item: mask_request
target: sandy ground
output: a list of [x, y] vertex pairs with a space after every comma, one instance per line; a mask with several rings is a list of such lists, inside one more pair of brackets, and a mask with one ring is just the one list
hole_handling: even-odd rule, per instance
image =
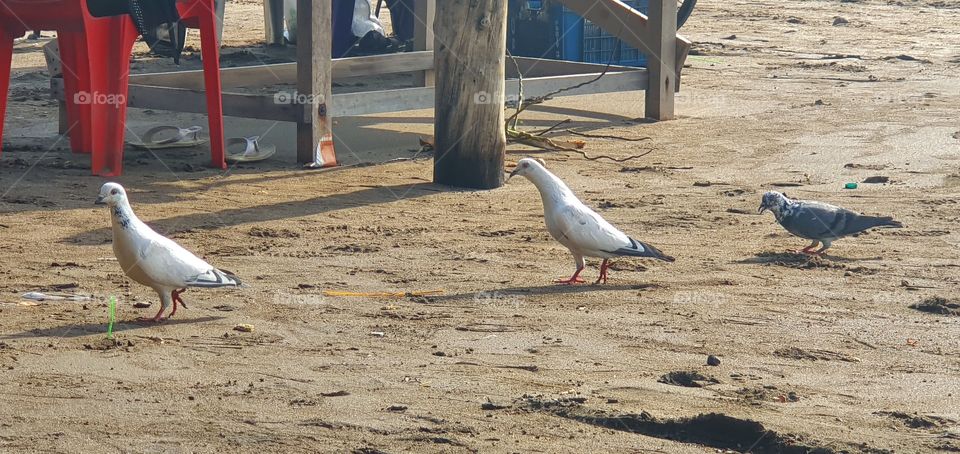
[[[908, 306], [932, 297], [956, 298], [960, 283], [958, 203], [960, 144], [960, 7], [948, 1], [701, 1], [684, 33], [697, 43], [678, 98], [679, 120], [641, 123], [642, 92], [557, 99], [525, 115], [524, 127], [536, 129], [569, 117], [577, 131], [651, 140], [587, 139], [586, 153], [625, 157], [653, 149], [647, 156], [622, 163], [586, 160], [576, 153], [538, 153], [589, 204], [626, 231], [678, 257], [674, 264], [619, 260], [606, 286], [553, 286], [551, 280], [572, 273], [572, 258], [545, 233], [537, 191], [524, 179], [484, 193], [432, 185], [430, 160], [319, 172], [300, 171], [294, 166], [293, 125], [227, 119], [230, 135], [263, 133], [281, 149], [275, 160], [222, 172], [206, 168], [206, 149], [127, 154], [124, 183], [140, 217], [219, 267], [237, 272], [250, 286], [241, 290], [186, 292], [189, 307], [158, 327], [132, 322], [158, 308], [153, 292], [126, 279], [112, 257], [108, 213], [91, 204], [103, 179], [90, 176], [87, 156], [72, 155], [56, 133], [56, 105], [46, 97], [42, 55], [36, 43], [17, 44], [0, 175], [0, 451], [204, 451], [670, 452], [955, 452], [960, 450], [960, 317], [920, 312]], [[907, 226], [839, 241], [824, 259], [807, 259], [783, 251], [805, 245], [756, 212], [761, 193], [772, 188], [866, 212], [893, 215]], [[337, 150], [344, 164], [415, 156], [417, 134], [431, 133], [431, 111], [338, 119]], [[240, 53], [234, 60], [283, 59], [289, 52], [264, 49], [258, 2], [228, 3], [225, 54]], [[139, 132], [156, 123], [205, 124], [204, 117], [133, 110], [129, 128]], [[444, 291], [435, 297], [325, 297], [324, 290], [360, 292]], [[91, 301], [48, 301], [28, 306], [20, 295], [29, 291], [91, 294]], [[118, 297], [117, 344], [105, 340], [109, 296]], [[137, 71], [168, 67], [171, 63], [145, 58], [138, 47]], [[256, 327], [251, 334], [232, 330], [241, 322]], [[510, 162], [530, 152], [511, 146]], [[719, 356], [720, 366], [705, 366], [707, 355]], [[185, 67], [198, 67], [197, 55], [189, 54]], [[596, 278], [596, 262], [591, 262], [585, 277]], [[842, 190], [845, 182], [861, 182], [857, 190]], [[888, 183], [862, 183], [880, 175]]]

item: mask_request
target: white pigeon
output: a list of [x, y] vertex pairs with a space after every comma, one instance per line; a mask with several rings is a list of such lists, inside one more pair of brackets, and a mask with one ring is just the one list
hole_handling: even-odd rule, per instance
[[162, 304], [158, 313], [150, 321], [159, 322], [164, 311], [172, 304], [173, 308], [168, 318], [176, 313], [178, 303], [186, 307], [180, 296], [188, 287], [237, 287], [242, 285], [238, 277], [232, 273], [217, 269], [171, 240], [159, 234], [137, 218], [131, 207], [124, 188], [116, 183], [109, 182], [103, 185], [95, 204], [107, 204], [111, 211], [113, 239], [113, 250], [120, 265], [127, 276], [139, 283], [155, 290], [159, 296]]
[[557, 283], [572, 284], [584, 281], [578, 277], [585, 267], [584, 257], [595, 257], [603, 259], [600, 269], [600, 274], [595, 284], [606, 283], [609, 259], [620, 256], [647, 257], [671, 262], [675, 259], [664, 254], [655, 247], [632, 238], [616, 228], [580, 201], [564, 182], [545, 168], [543, 161], [525, 157], [519, 161], [516, 167], [510, 174], [510, 178], [516, 175], [524, 176], [536, 186], [540, 193], [544, 208], [544, 221], [551, 236], [570, 250], [575, 260], [576, 270], [571, 278], [558, 280]]

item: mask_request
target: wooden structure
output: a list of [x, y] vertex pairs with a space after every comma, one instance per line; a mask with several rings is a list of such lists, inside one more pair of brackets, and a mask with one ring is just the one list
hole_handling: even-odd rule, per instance
[[437, 79], [435, 108], [434, 181], [441, 184], [486, 189], [502, 186], [504, 179], [504, 159], [506, 144], [504, 125], [506, 23], [507, 19], [507, 0], [489, 0], [476, 2], [440, 0], [437, 16], [451, 19], [434, 24], [435, 40], [439, 44], [435, 50], [435, 69], [441, 76]]
[[[505, 92], [517, 93], [517, 82], [513, 65], [503, 65], [504, 40], [497, 38], [505, 24], [506, 0], [442, 0], [439, 9], [436, 0], [417, 0], [417, 25], [414, 51], [400, 54], [331, 59], [331, 0], [298, 0], [297, 63], [275, 64], [221, 69], [224, 116], [297, 122], [298, 161], [312, 162], [323, 137], [331, 134], [331, 118], [436, 107], [437, 91], [456, 83], [462, 73], [456, 71], [457, 61], [445, 58], [450, 52], [464, 52], [455, 42], [475, 40], [475, 36], [453, 38], [433, 35], [435, 30], [454, 36], [458, 33], [483, 34], [482, 28], [453, 28], [460, 13], [497, 12], [487, 18], [489, 44], [471, 56], [471, 61], [489, 60], [497, 63], [482, 75], [491, 79], [475, 86], [498, 86], [506, 75], [505, 87], [491, 101], [500, 108]], [[673, 93], [679, 89], [679, 75], [691, 43], [676, 34], [676, 0], [649, 0], [650, 19], [615, 0], [558, 0], [563, 4], [648, 56], [648, 68], [611, 67], [602, 79], [575, 90], [564, 92], [562, 96], [621, 91], [646, 90], [645, 116], [659, 120], [673, 119], [674, 114]], [[202, 70], [131, 75], [128, 99], [130, 107], [198, 113], [205, 113]], [[524, 96], [533, 97], [593, 79], [604, 70], [605, 65], [517, 57], [518, 65], [524, 78]], [[406, 72], [417, 72], [417, 87], [331, 95], [331, 82], [339, 78]], [[273, 94], [238, 93], [234, 89], [296, 83], [298, 93], [285, 102]], [[438, 121], [445, 133], [458, 138], [471, 125], [444, 123], [445, 118]], [[502, 115], [483, 115], [481, 129], [489, 131], [502, 127]], [[54, 94], [63, 100], [63, 80], [54, 78], [51, 83]], [[472, 164], [489, 167], [503, 160], [480, 159]], [[461, 185], [456, 178], [441, 178], [446, 183]], [[460, 108], [481, 109], [477, 103]], [[475, 112], [457, 118], [476, 118]], [[503, 149], [490, 151], [502, 155]], [[501, 147], [497, 138], [493, 147]]]

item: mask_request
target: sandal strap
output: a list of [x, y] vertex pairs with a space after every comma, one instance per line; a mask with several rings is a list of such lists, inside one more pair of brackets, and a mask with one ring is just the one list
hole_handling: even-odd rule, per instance
[[[150, 129], [143, 135], [142, 140], [144, 144], [153, 145], [164, 145], [179, 142], [189, 137], [194, 140], [198, 140], [203, 127], [197, 126], [193, 126], [186, 128], [180, 128], [176, 126], [162, 125]], [[154, 141], [154, 137], [161, 132], [175, 130], [177, 131], [177, 135], [171, 138]]]

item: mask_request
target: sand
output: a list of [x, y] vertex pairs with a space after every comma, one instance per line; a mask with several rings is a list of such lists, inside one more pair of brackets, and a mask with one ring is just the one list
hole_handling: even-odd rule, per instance
[[[226, 172], [207, 168], [207, 150], [127, 151], [124, 183], [138, 216], [214, 264], [238, 273], [249, 286], [238, 290], [190, 290], [176, 318], [156, 326], [134, 322], [158, 309], [154, 292], [125, 278], [111, 254], [108, 211], [91, 205], [104, 178], [89, 176], [89, 157], [73, 154], [56, 133], [56, 112], [37, 43], [17, 44], [0, 176], [0, 451], [300, 452], [705, 452], [946, 452], [960, 450], [960, 318], [910, 308], [929, 298], [955, 299], [960, 285], [960, 203], [960, 120], [960, 7], [946, 1], [749, 1], [701, 2], [683, 32], [697, 44], [684, 72], [675, 121], [644, 123], [642, 92], [563, 98], [547, 102], [524, 115], [523, 128], [544, 128], [569, 117], [575, 131], [650, 140], [584, 139], [562, 132], [554, 138], [586, 140], [585, 153], [620, 158], [653, 151], [623, 163], [511, 146], [508, 161], [535, 154], [613, 224], [677, 257], [675, 264], [618, 259], [607, 285], [556, 286], [550, 281], [573, 273], [573, 259], [544, 230], [540, 200], [532, 184], [520, 179], [494, 191], [465, 191], [432, 184], [430, 156], [416, 153], [418, 136], [432, 133], [431, 111], [337, 119], [337, 151], [344, 164], [418, 156], [414, 161], [320, 172], [296, 168], [292, 124], [227, 119], [228, 136], [261, 134], [279, 150], [269, 162], [237, 166]], [[756, 210], [763, 191], [778, 188], [793, 197], [822, 200], [867, 213], [895, 216], [906, 228], [881, 230], [836, 242], [827, 257], [810, 259], [785, 252], [805, 245]], [[259, 2], [228, 3], [225, 60], [246, 64], [290, 58], [290, 50], [264, 49]], [[131, 110], [129, 129], [138, 133], [156, 124], [206, 124], [203, 116]], [[57, 300], [31, 304], [20, 295], [30, 291], [88, 294], [89, 301]], [[393, 297], [327, 296], [327, 292], [443, 292], [437, 295]], [[118, 297], [116, 341], [105, 341], [109, 296]], [[146, 58], [138, 44], [136, 72], [173, 67], [169, 61]], [[184, 67], [199, 68], [198, 55], [188, 51]], [[593, 260], [583, 276], [595, 280], [598, 262]], [[234, 331], [237, 324], [253, 324], [253, 333]], [[719, 358], [720, 366], [706, 366], [708, 354]], [[862, 183], [880, 175], [887, 183]]]

